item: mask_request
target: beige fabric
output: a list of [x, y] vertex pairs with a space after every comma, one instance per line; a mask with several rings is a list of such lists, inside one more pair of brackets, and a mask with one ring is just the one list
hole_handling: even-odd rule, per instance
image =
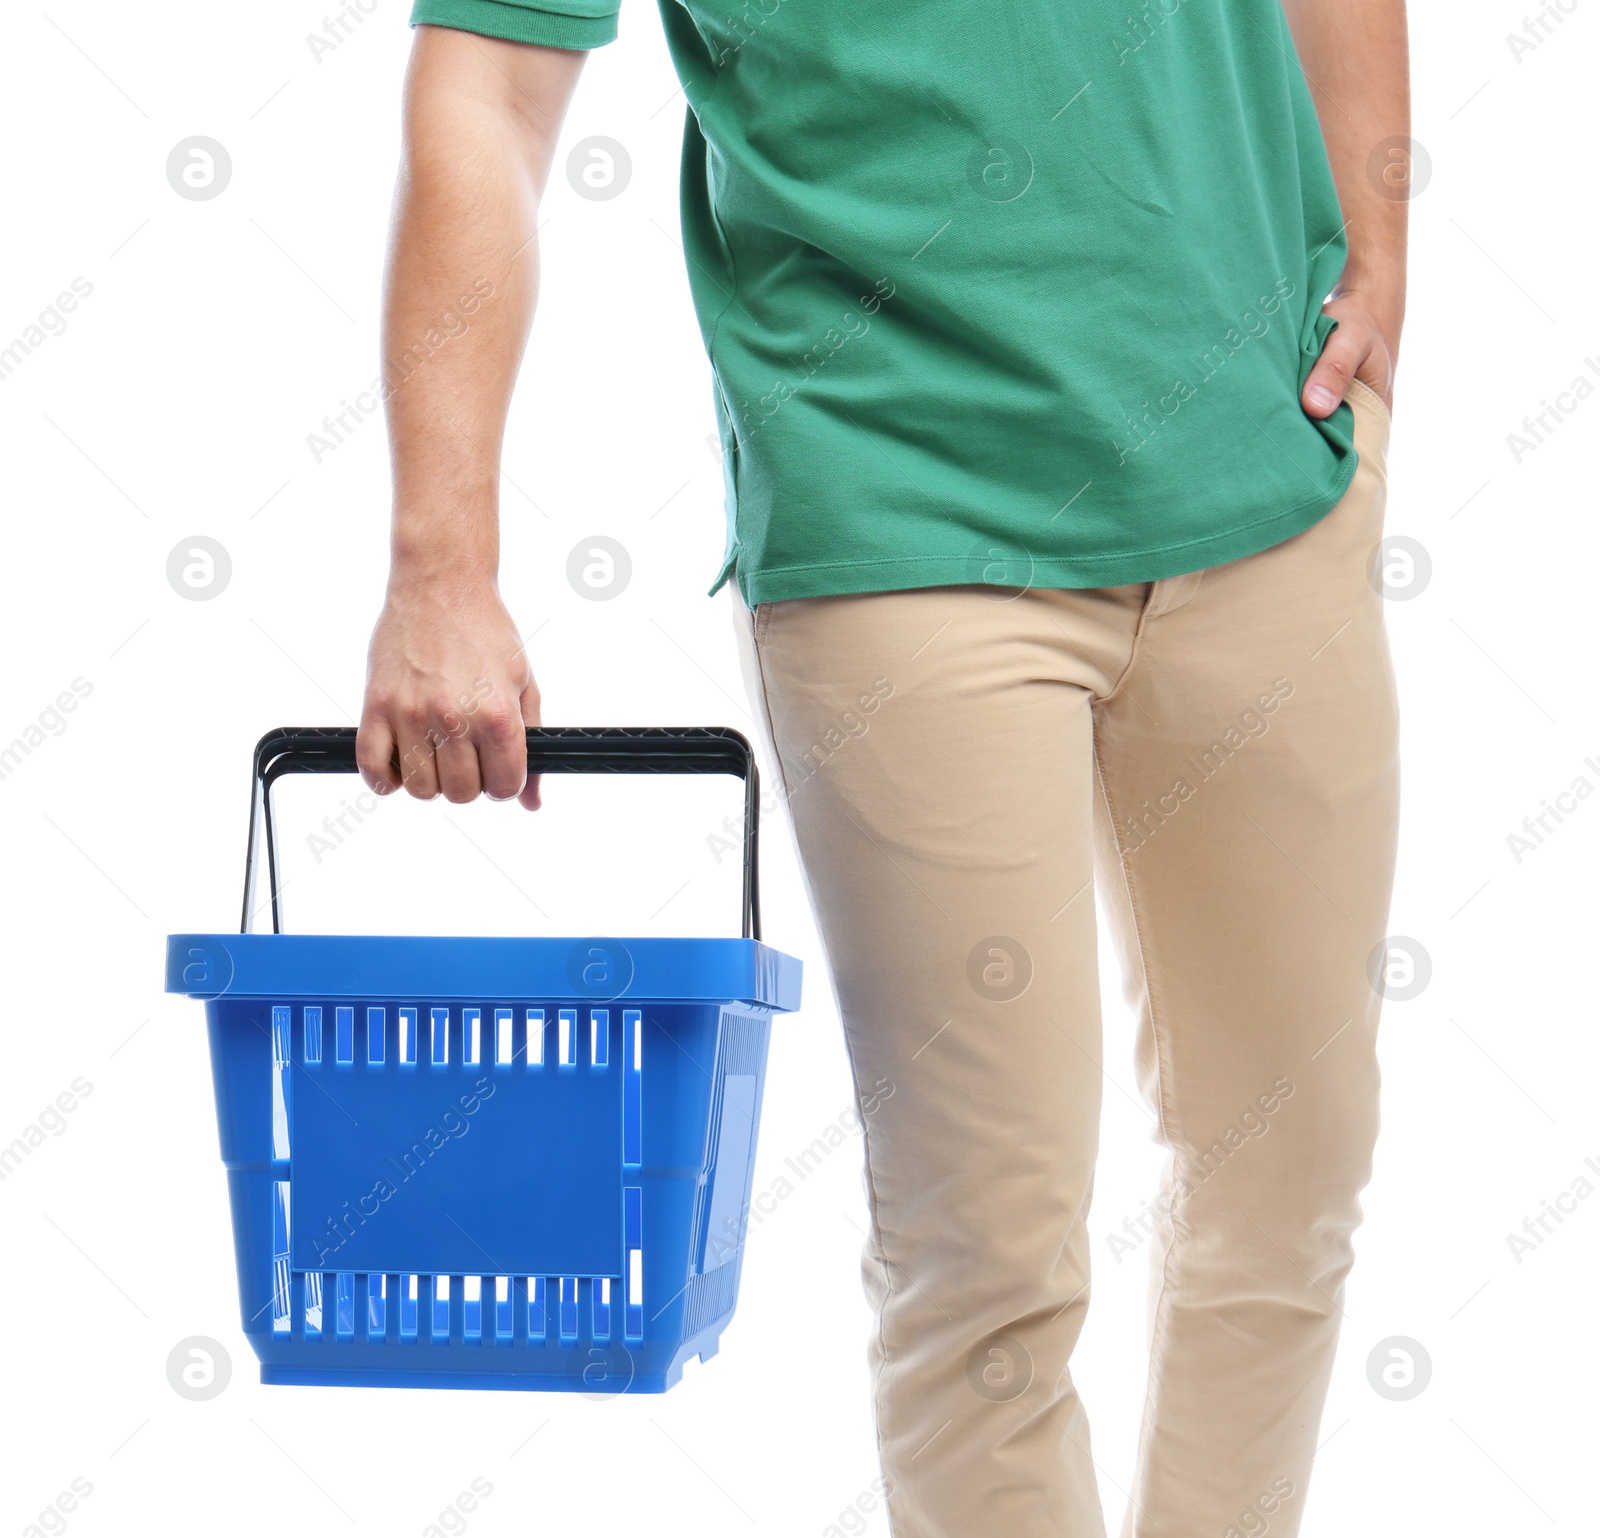
[[1361, 463], [1349, 493], [1325, 519], [1283, 544], [1221, 567], [1157, 582], [1094, 590], [933, 589], [735, 606], [749, 686], [770, 731], [842, 1013], [863, 1122], [871, 1229], [863, 1275], [880, 1323], [871, 1348], [878, 1429], [895, 1538], [1094, 1538], [1103, 1533], [1087, 1420], [1068, 1368], [1089, 1301], [1089, 1210], [1102, 1083], [1093, 881], [1108, 901], [1138, 1022], [1137, 1077], [1172, 1158], [1153, 1236], [1150, 1382], [1124, 1538], [1292, 1538], [1299, 1526], [1377, 1124], [1376, 997], [1368, 964], [1387, 927], [1398, 796], [1396, 708], [1380, 597], [1368, 580], [1368, 560], [1383, 531], [1388, 415], [1376, 394], [1352, 390]]

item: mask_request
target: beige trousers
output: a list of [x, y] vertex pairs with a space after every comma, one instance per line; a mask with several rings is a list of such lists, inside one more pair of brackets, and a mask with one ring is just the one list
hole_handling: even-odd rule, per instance
[[765, 717], [843, 1019], [863, 1126], [871, 1229], [863, 1275], [879, 1323], [870, 1350], [879, 1441], [895, 1538], [1097, 1538], [1104, 1533], [1087, 1420], [1068, 1366], [1089, 1303], [1091, 1198], [1102, 1082], [1094, 888], [1113, 917], [1128, 997], [1138, 1014], [1137, 1078], [1170, 1161], [1154, 1210], [1148, 1390], [1124, 1538], [1293, 1538], [1300, 1524], [1377, 1126], [1375, 953], [1385, 938], [1398, 810], [1396, 705], [1380, 598], [1367, 573], [1383, 528], [1388, 414], [1376, 394], [1353, 386], [1360, 466], [1348, 494], [1321, 522], [1276, 547], [1216, 568], [1153, 582], [1086, 591], [952, 587], [735, 606], [749, 688]]

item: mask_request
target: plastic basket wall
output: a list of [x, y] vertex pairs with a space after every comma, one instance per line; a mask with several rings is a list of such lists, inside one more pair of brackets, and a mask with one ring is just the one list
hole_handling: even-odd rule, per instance
[[[677, 1381], [687, 1358], [712, 1356], [737, 1300], [772, 1011], [798, 1003], [799, 963], [751, 940], [623, 941], [634, 986], [603, 1002], [537, 989], [559, 975], [575, 941], [173, 936], [168, 985], [206, 1000], [222, 1156], [228, 1173], [243, 1328], [262, 1362], [262, 1381], [278, 1383], [660, 1392]], [[468, 998], [459, 975], [477, 969], [488, 991]], [[384, 972], [397, 973], [394, 986], [350, 991]], [[437, 997], [415, 985], [449, 976]]]

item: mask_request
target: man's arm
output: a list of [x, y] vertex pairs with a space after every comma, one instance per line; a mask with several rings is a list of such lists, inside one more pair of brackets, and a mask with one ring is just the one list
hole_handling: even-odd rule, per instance
[[1313, 417], [1326, 418], [1344, 398], [1350, 378], [1358, 377], [1390, 403], [1405, 306], [1406, 227], [1411, 166], [1408, 152], [1374, 169], [1370, 161], [1378, 144], [1397, 138], [1409, 146], [1410, 123], [1407, 30], [1404, 0], [1282, 0], [1319, 116], [1347, 228], [1349, 255], [1342, 278], [1325, 310], [1341, 321], [1307, 382], [1302, 404]]
[[539, 724], [539, 698], [519, 635], [498, 594], [498, 487], [504, 426], [537, 295], [537, 213], [559, 130], [586, 54], [502, 41], [444, 28], [418, 27], [405, 87], [404, 148], [390, 239], [383, 339], [384, 381], [393, 473], [391, 566], [385, 604], [372, 636], [357, 758], [364, 780], [381, 795], [402, 787], [419, 797], [465, 802], [484, 792], [538, 806], [538, 780], [527, 781], [523, 726]]

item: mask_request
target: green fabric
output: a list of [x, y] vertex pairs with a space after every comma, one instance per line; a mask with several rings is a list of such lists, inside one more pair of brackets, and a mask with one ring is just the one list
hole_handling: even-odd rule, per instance
[[[1349, 405], [1321, 424], [1303, 415], [1298, 393], [1334, 323], [1320, 309], [1346, 258], [1339, 206], [1318, 124], [1279, 0], [1149, 0], [1130, 17], [1128, 0], [1018, 0], [988, 6], [927, 0], [659, 0], [667, 38], [688, 102], [682, 173], [682, 216], [691, 287], [715, 375], [728, 490], [729, 539], [713, 592], [734, 572], [747, 602], [974, 582], [1078, 588], [1152, 580], [1250, 555], [1306, 529], [1337, 502], [1356, 468]], [[420, 0], [414, 17], [484, 31], [485, 12], [527, 18], [517, 37], [560, 45], [570, 15], [480, 0]]]
[[614, 40], [617, 33], [617, 5], [614, 0], [567, 0], [558, 10], [527, 7], [511, 0], [414, 0], [410, 24], [430, 24], [444, 26], [506, 40], [569, 49], [589, 49]]

